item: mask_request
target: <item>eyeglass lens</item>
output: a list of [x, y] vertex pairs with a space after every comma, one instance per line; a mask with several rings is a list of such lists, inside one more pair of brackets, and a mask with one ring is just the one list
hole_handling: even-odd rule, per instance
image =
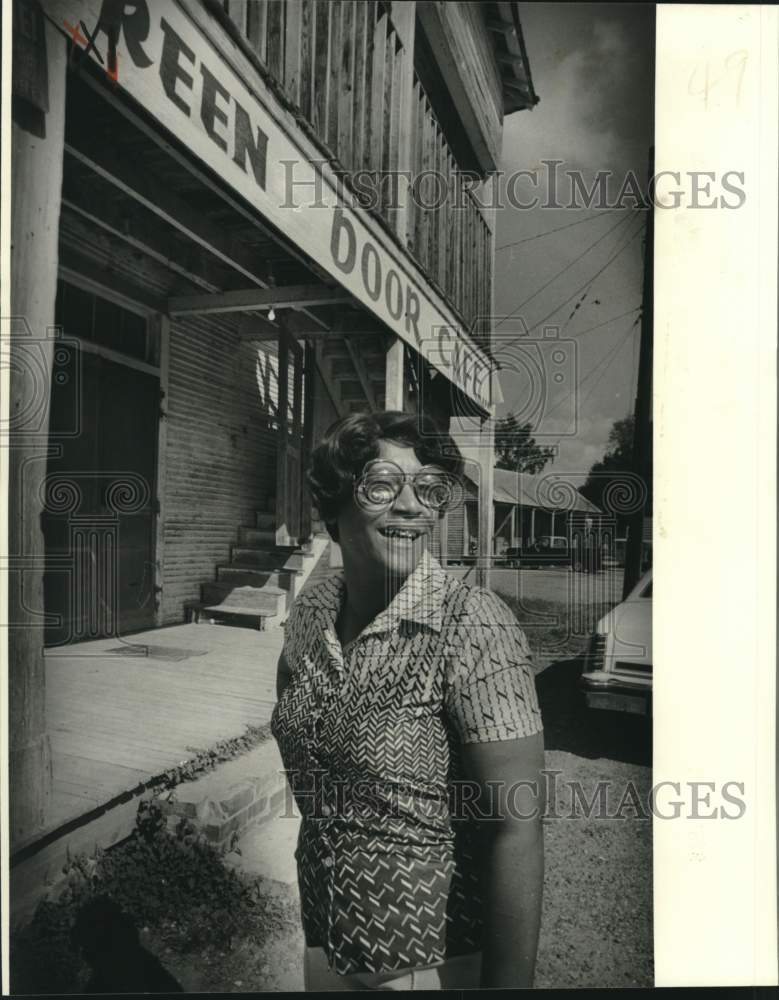
[[384, 462], [375, 464], [367, 468], [358, 482], [358, 497], [365, 503], [371, 506], [384, 506], [393, 502], [400, 494], [406, 481], [411, 483], [418, 501], [424, 505], [433, 509], [440, 510], [448, 506], [453, 499], [455, 483], [451, 476], [439, 469], [422, 469], [414, 474], [406, 474], [395, 463]]

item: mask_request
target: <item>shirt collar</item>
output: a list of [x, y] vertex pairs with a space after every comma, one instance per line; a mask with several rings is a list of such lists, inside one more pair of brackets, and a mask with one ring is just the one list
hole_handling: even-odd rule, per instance
[[[388, 631], [400, 620], [413, 622], [439, 632], [443, 629], [443, 601], [450, 579], [437, 560], [427, 550], [419, 560], [417, 566], [404, 583], [387, 608], [383, 611], [362, 631], [361, 636]], [[327, 581], [319, 590], [317, 596], [317, 610], [321, 616], [322, 627], [335, 639], [335, 626], [347, 584], [342, 570]]]
[[382, 612], [363, 630], [362, 635], [385, 631], [393, 627], [400, 620], [417, 623], [439, 632], [443, 629], [443, 599], [449, 578], [434, 557], [427, 550], [420, 559], [415, 569], [404, 583], [387, 608]]

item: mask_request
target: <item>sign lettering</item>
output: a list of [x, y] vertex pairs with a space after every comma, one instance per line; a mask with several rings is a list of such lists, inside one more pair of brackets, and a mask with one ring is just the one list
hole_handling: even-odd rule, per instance
[[[209, 13], [188, 0], [161, 5], [135, 0], [47, 0], [46, 15], [71, 39], [71, 53], [102, 65], [115, 85], [125, 90], [277, 229], [321, 266], [387, 326], [486, 409], [492, 405], [491, 362], [458, 326], [448, 305], [386, 233], [368, 222], [361, 210], [350, 205], [337, 185], [299, 144], [299, 135], [289, 127], [270, 93], [261, 98], [244, 83], [218, 49], [218, 31]], [[305, 188], [315, 199], [309, 206], [297, 204], [292, 194]]]

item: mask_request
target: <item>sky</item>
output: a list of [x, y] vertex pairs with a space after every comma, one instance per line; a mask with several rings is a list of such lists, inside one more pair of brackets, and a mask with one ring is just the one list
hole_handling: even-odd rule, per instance
[[[500, 416], [511, 410], [532, 423], [537, 441], [558, 451], [547, 471], [584, 475], [604, 454], [611, 425], [632, 411], [635, 393], [643, 271], [643, 243], [646, 212], [631, 211], [633, 200], [624, 198], [625, 209], [547, 208], [549, 168], [542, 161], [563, 160], [557, 168], [558, 201], [566, 206], [571, 201], [569, 172], [580, 171], [588, 189], [598, 171], [613, 171], [608, 190], [613, 204], [630, 170], [644, 185], [652, 136], [653, 104], [653, 6], [647, 4], [521, 3], [519, 10], [538, 106], [509, 116], [504, 120], [502, 201], [496, 221], [494, 350], [502, 363]], [[542, 204], [528, 210], [507, 204], [506, 177], [519, 170], [537, 171], [535, 183], [527, 176], [514, 183], [515, 198], [529, 204], [535, 195]]]

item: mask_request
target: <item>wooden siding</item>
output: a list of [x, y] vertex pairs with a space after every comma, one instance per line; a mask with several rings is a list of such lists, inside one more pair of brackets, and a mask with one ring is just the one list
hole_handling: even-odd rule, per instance
[[262, 508], [275, 489], [276, 432], [271, 407], [262, 405], [257, 379], [257, 351], [268, 346], [239, 340], [231, 323], [191, 318], [171, 323], [168, 397], [165, 403], [167, 414], [167, 447], [161, 624], [183, 622], [183, 602], [200, 598], [200, 583], [214, 579], [216, 565], [229, 563], [230, 546], [236, 542], [238, 526], [255, 524], [255, 511]]
[[422, 84], [415, 73], [412, 98], [412, 113], [415, 121], [411, 163], [412, 177], [417, 178], [415, 196], [409, 199], [410, 248], [429, 276], [457, 310], [477, 340], [488, 346], [492, 283], [493, 235], [470, 189], [472, 179], [460, 170]]
[[419, 17], [450, 96], [476, 154], [482, 172], [493, 172], [500, 160], [502, 139], [503, 107], [502, 85], [485, 22], [485, 4], [439, 0], [427, 0], [417, 6]]
[[[398, 166], [398, 116], [402, 104], [399, 91], [403, 47], [388, 13], [389, 5], [377, 0], [292, 0], [254, 0], [250, 3], [224, 0], [224, 9], [261, 62], [345, 170], [396, 170]], [[388, 218], [390, 213], [384, 198], [381, 206]]]
[[[492, 232], [467, 187], [468, 183], [418, 78], [404, 72], [405, 50], [386, 3], [376, 0], [292, 0], [254, 0], [250, 3], [224, 0], [224, 9], [259, 60], [326, 149], [335, 167], [351, 179], [358, 198], [396, 231], [399, 221], [394, 173], [403, 167], [414, 177], [428, 171], [420, 196], [429, 207], [414, 207], [412, 198], [407, 199], [408, 218], [401, 236], [432, 281], [460, 315], [468, 329], [491, 313]], [[444, 5], [465, 10], [445, 17], [459, 52], [486, 65], [468, 71], [479, 78], [471, 83], [482, 98], [480, 106], [492, 129], [496, 113], [499, 139], [503, 110], [493, 107], [499, 85], [482, 16], [467, 4]], [[446, 196], [439, 208], [436, 193], [440, 184]], [[487, 347], [480, 324], [473, 333]], [[409, 146], [402, 164], [402, 135]], [[435, 182], [430, 171], [442, 178]]]
[[485, 5], [480, 2], [440, 3], [455, 47], [455, 56], [463, 73], [467, 91], [491, 137], [499, 154], [502, 141], [503, 109], [503, 88], [486, 22]]

